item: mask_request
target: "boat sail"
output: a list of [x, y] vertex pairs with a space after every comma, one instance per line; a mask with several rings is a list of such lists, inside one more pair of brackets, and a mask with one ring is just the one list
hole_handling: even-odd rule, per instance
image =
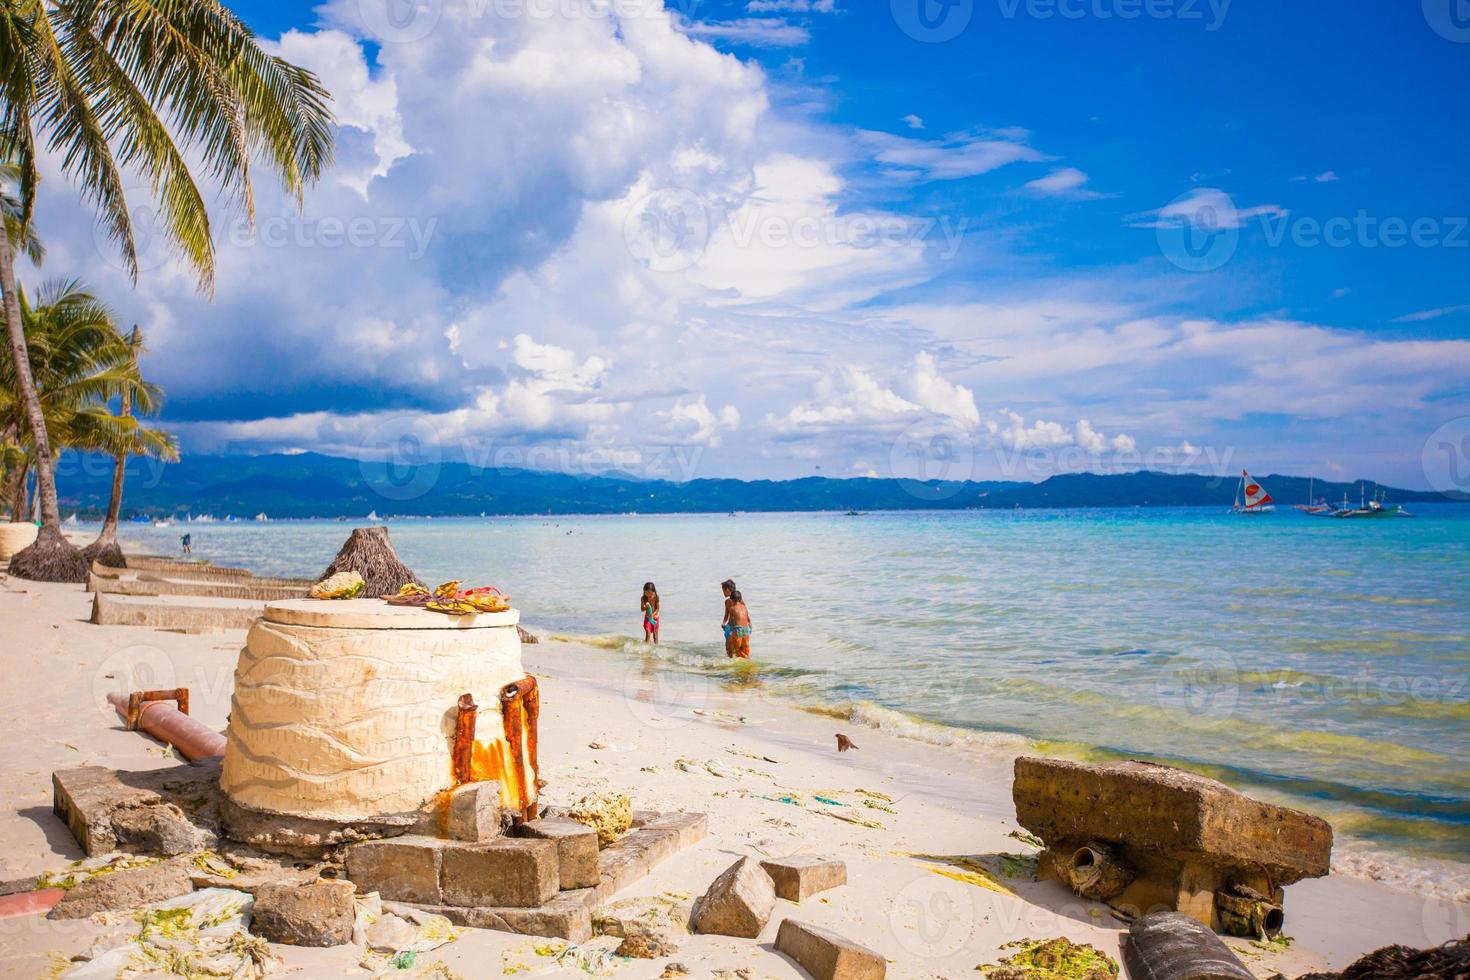
[[1242, 477], [1238, 485], [1236, 501], [1233, 510], [1239, 514], [1258, 514], [1274, 512], [1274, 500], [1264, 487], [1247, 472], [1242, 471]]
[[1320, 500], [1315, 497], [1314, 488], [1315, 480], [1311, 477], [1309, 484], [1308, 503], [1294, 505], [1294, 509], [1311, 516], [1322, 516], [1329, 515], [1334, 512], [1334, 508], [1324, 500]]

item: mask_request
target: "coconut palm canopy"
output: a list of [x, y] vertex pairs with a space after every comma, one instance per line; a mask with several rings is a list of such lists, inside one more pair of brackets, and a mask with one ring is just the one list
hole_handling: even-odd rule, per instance
[[[168, 459], [176, 458], [176, 445], [169, 434], [142, 426], [132, 414], [153, 415], [161, 405], [161, 391], [141, 378], [131, 342], [115, 326], [112, 310], [74, 281], [56, 280], [43, 284], [33, 305], [23, 290], [16, 296], [24, 320], [28, 357], [33, 373], [50, 443], [56, 447], [120, 455], [147, 455]], [[30, 438], [23, 404], [18, 396], [14, 358], [6, 351], [0, 351], [0, 434], [5, 435], [7, 505], [15, 495], [22, 477], [35, 465], [34, 440]], [[126, 411], [113, 412], [113, 401], [129, 407]]]
[[150, 189], [165, 237], [197, 275], [200, 289], [212, 293], [215, 269], [210, 214], [189, 163], [192, 158], [219, 187], [225, 199], [254, 219], [253, 163], [261, 162], [298, 198], [317, 180], [333, 156], [333, 124], [328, 94], [311, 72], [264, 52], [247, 26], [216, 0], [0, 0], [0, 160], [12, 162], [13, 191], [0, 227], [0, 281], [16, 390], [31, 438], [44, 527], [33, 546], [12, 559], [11, 572], [31, 578], [75, 577], [82, 558], [62, 537], [45, 415], [29, 363], [14, 268], [17, 249], [29, 243], [41, 151], [48, 150], [91, 205], [134, 279], [137, 274], [137, 245], [126, 178], [141, 177]]

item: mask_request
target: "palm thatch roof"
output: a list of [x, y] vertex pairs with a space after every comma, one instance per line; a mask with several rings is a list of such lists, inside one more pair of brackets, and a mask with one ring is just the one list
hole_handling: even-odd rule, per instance
[[325, 579], [337, 573], [355, 571], [361, 575], [366, 584], [362, 597], [378, 597], [397, 594], [404, 584], [412, 583], [423, 586], [423, 582], [400, 561], [390, 540], [387, 527], [356, 528], [332, 562], [318, 579]]
[[8, 572], [16, 577], [35, 581], [69, 583], [86, 583], [88, 576], [89, 563], [83, 558], [81, 551], [69, 542], [58, 528], [52, 525], [46, 525], [40, 529], [35, 542], [12, 557]]

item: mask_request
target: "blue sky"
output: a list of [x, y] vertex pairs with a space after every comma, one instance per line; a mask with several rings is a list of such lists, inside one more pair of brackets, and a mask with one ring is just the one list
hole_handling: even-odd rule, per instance
[[1064, 470], [1158, 467], [1366, 476], [1421, 488], [1443, 479], [1434, 448], [1470, 434], [1470, 118], [1470, 27], [1453, 18], [1455, 0], [1345, 5], [1188, 0], [675, 0], [335, 0], [321, 7], [248, 2], [236, 8], [265, 38], [319, 73], [338, 98], [341, 164], [297, 213], [266, 196], [254, 234], [219, 214], [220, 294], [206, 304], [161, 248], [134, 291], [94, 242], [88, 215], [52, 180], [40, 221], [53, 250], [45, 274], [83, 274], [154, 338], [150, 369], [171, 392], [168, 419], [194, 451], [315, 450], [365, 456], [414, 450], [482, 462], [590, 471], [614, 467], [649, 476], [939, 475], [1036, 479]]

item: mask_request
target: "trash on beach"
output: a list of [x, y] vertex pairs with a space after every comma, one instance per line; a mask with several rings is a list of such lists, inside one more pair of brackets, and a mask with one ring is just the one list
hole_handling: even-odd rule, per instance
[[115, 852], [74, 861], [62, 872], [44, 872], [36, 879], [35, 890], [41, 890], [56, 888], [68, 890], [93, 877], [144, 867], [159, 863], [164, 859], [160, 857], [129, 854]]
[[267, 941], [248, 933], [253, 897], [247, 893], [230, 889], [208, 888], [145, 908], [133, 915], [139, 929], [130, 942], [111, 948], [61, 975], [71, 980], [99, 980], [103, 978], [165, 975], [264, 978], [282, 970], [281, 962], [271, 954]]
[[706, 773], [721, 778], [739, 778], [741, 773], [737, 770], [731, 768], [716, 760], [702, 760], [680, 759], [675, 762], [676, 768], [683, 772], [696, 773]]
[[993, 980], [1111, 980], [1119, 975], [1119, 965], [1105, 954], [1089, 945], [1072, 943], [1064, 937], [1048, 940], [1022, 940], [1006, 944], [1002, 950], [1016, 949], [1015, 953], [1001, 959], [998, 964], [982, 965], [975, 968], [984, 976]]
[[637, 746], [630, 743], [606, 743], [594, 741], [587, 745], [591, 749], [601, 751], [610, 751], [618, 753], [625, 753], [635, 751]]

